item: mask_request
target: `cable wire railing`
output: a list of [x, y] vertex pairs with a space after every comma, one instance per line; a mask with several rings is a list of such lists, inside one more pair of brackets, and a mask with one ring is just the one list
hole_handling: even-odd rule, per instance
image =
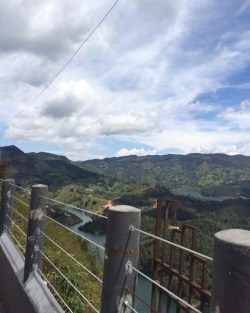
[[43, 256], [53, 267], [68, 283], [88, 304], [95, 312], [99, 312], [93, 305], [79, 290], [62, 272], [46, 255], [40, 250], [39, 251]]
[[41, 231], [42, 234], [59, 249], [69, 257], [77, 264], [81, 267], [86, 271], [99, 282], [102, 283], [102, 280], [97, 276], [93, 273], [86, 267], [81, 263], [77, 260], [69, 253], [53, 240], [51, 238]]
[[10, 183], [10, 185], [16, 188], [26, 192], [29, 194], [31, 193], [31, 190], [30, 190], [26, 188], [24, 188], [18, 185]]
[[29, 208], [29, 204], [26, 203], [17, 197], [16, 197], [12, 195], [11, 196], [12, 198], [17, 201], [21, 203], [27, 207], [28, 208]]
[[[49, 224], [47, 226], [46, 232], [38, 227], [34, 235], [36, 240], [42, 236], [45, 240], [45, 249], [40, 249], [36, 250], [43, 256], [45, 272], [41, 268], [37, 268], [37, 271], [46, 282], [49, 288], [67, 312], [75, 312], [65, 298], [61, 290], [62, 281], [64, 281], [73, 292], [79, 296], [86, 305], [94, 312], [99, 312], [99, 305], [92, 299], [90, 295], [85, 295], [82, 288], [70, 277], [74, 264], [83, 271], [80, 276], [89, 275], [102, 287], [106, 280], [101, 279], [99, 276], [86, 266], [76, 257], [74, 252], [68, 251], [67, 241], [62, 240], [66, 235], [65, 230], [70, 234], [76, 237], [79, 243], [83, 240], [103, 251], [106, 248], [59, 222], [47, 214], [43, 214], [42, 219], [47, 220]], [[26, 239], [28, 235], [26, 231], [27, 225], [31, 219], [37, 218], [39, 215], [30, 214], [26, 209], [31, 207], [31, 203], [30, 205], [20, 199], [19, 194], [15, 195], [11, 194], [9, 198], [14, 204], [8, 204], [8, 209], [12, 209], [13, 217], [6, 213], [6, 218], [10, 223], [5, 228], [21, 250], [24, 256], [27, 252], [27, 245], [25, 250], [25, 246], [19, 238], [19, 234]], [[185, 300], [180, 297], [163, 285], [161, 280], [153, 279], [148, 276], [131, 264], [129, 262], [126, 269], [126, 276], [130, 271], [134, 272], [135, 277], [141, 276], [154, 286], [156, 286], [184, 306], [196, 313], [203, 313]], [[127, 225], [127, 230], [128, 238], [125, 238], [125, 242], [136, 233], [138, 233], [137, 237], [141, 234], [145, 235], [170, 246], [177, 248], [208, 261], [213, 261], [212, 258], [193, 250], [142, 230], [132, 223]], [[107, 217], [60, 201], [55, 200], [40, 194], [37, 202], [39, 205], [44, 201], [48, 201], [70, 208], [79, 210], [92, 215], [107, 219]], [[109, 258], [109, 254], [115, 253], [120, 256], [124, 253], [131, 258], [131, 254], [136, 253], [137, 249], [133, 248], [127, 250], [122, 246], [116, 244], [113, 249], [105, 251], [105, 263]], [[125, 297], [122, 304], [127, 308], [136, 313], [142, 313]], [[30, 193], [28, 189], [18, 186], [20, 192]], [[141, 300], [136, 294], [136, 287], [133, 292], [129, 290], [129, 293]], [[68, 257], [70, 261], [69, 265], [63, 264], [65, 260], [64, 256]], [[149, 308], [150, 312], [158, 312], [148, 304], [144, 303]], [[122, 228], [123, 221], [117, 221], [121, 223], [121, 227], [117, 226], [117, 229]], [[120, 239], [114, 234], [115, 240]], [[79, 274], [79, 272], [75, 267], [74, 271]], [[18, 187], [14, 183], [11, 187]], [[66, 244], [67, 248], [63, 247], [63, 243]], [[14, 230], [10, 229], [13, 224]], [[31, 199], [32, 201], [32, 190], [31, 192]], [[29, 218], [24, 217], [27, 214]], [[40, 221], [36, 220], [35, 224]], [[41, 209], [37, 207], [35, 210]], [[58, 279], [59, 275], [62, 279]], [[57, 274], [52, 271], [55, 270]], [[67, 273], [64, 272], [65, 268]]]
[[[169, 295], [175, 299], [179, 301], [189, 308], [193, 310], [194, 312], [198, 313], [202, 313], [201, 311], [197, 309], [193, 306], [181, 298], [176, 295], [172, 292], [160, 284], [156, 281], [152, 279], [148, 276], [143, 273], [134, 267], [130, 264], [129, 263], [129, 267], [131, 267], [131, 269], [137, 273], [142, 276], [153, 284], [155, 285], [164, 291]], [[125, 305], [127, 304], [125, 303], [124, 303]]]
[[26, 222], [28, 222], [28, 220], [24, 215], [19, 212], [13, 207], [11, 205], [11, 208], [13, 211], [14, 212], [18, 215]]
[[61, 296], [60, 294], [49, 281], [47, 278], [40, 269], [37, 268], [37, 270], [40, 275], [53, 291], [54, 293], [60, 300], [69, 311], [70, 313], [74, 313], [68, 305]]
[[80, 234], [66, 226], [61, 223], [58, 222], [52, 218], [46, 215], [47, 220], [48, 219], [54, 223], [58, 225], [72, 233], [82, 238], [99, 248], [103, 250], [104, 250], [106, 249], [102, 246], [98, 244], [92, 240], [91, 240], [88, 238]]
[[46, 197], [41, 197], [47, 200], [64, 206], [67, 207], [77, 210], [81, 211], [88, 214], [101, 218], [106, 219], [108, 218], [105, 216], [91, 211], [68, 204], [65, 203], [57, 200]]
[[19, 249], [19, 251], [24, 257], [25, 250], [21, 243], [20, 242], [13, 233], [10, 229], [10, 228], [6, 226], [5, 229], [6, 227], [6, 229], [12, 237], [23, 252], [22, 253]]
[[130, 228], [133, 231], [138, 231], [138, 232], [153, 238], [158, 240], [175, 247], [183, 250], [187, 252], [191, 253], [207, 260], [213, 262], [213, 258], [209, 257], [210, 256], [205, 255], [193, 250], [181, 245], [175, 243], [160, 237], [154, 235], [136, 228], [131, 225]]
[[[8, 220], [8, 224], [13, 225], [14, 228], [12, 232], [11, 227], [5, 226], [5, 228], [13, 239], [22, 254], [25, 255], [25, 245], [23, 244], [21, 239], [27, 237], [27, 233], [23, 229], [25, 225], [26, 229], [29, 219], [25, 217], [23, 211], [30, 207], [29, 205], [20, 199], [18, 195], [15, 196], [11, 194], [8, 198], [14, 203], [12, 205], [8, 204], [8, 209], [14, 213], [12, 218], [6, 213], [6, 220]], [[53, 262], [53, 258], [48, 257], [47, 252], [50, 253], [56, 249], [49, 248], [48, 252], [46, 246], [44, 251], [38, 250], [42, 255], [44, 259], [44, 266], [47, 267], [46, 263], [53, 267], [66, 283], [73, 289], [75, 293], [81, 297], [83, 302], [94, 312], [100, 312], [83, 293], [79, 288], [81, 288], [74, 285], [74, 281], [72, 282], [63, 271], [64, 265], [59, 262], [62, 269]], [[97, 283], [102, 284], [102, 280], [86, 266], [74, 256], [74, 253], [68, 251], [61, 246], [62, 242], [58, 243], [42, 230], [38, 230], [36, 234], [37, 237], [42, 236], [59, 251], [61, 251], [62, 255], [66, 255], [74, 264], [83, 270], [80, 272], [85, 272], [91, 276]], [[53, 224], [71, 233], [72, 235], [76, 235], [79, 240], [84, 240], [104, 251], [104, 247], [85, 237], [59, 222], [55, 220], [47, 215], [43, 217], [52, 223], [47, 231], [49, 232], [56, 227]], [[70, 308], [70, 305], [63, 298], [61, 290], [58, 290], [47, 277], [46, 280], [48, 286], [58, 299], [61, 304], [63, 305], [67, 312], [74, 312], [75, 309]], [[40, 268], [38, 271], [39, 274], [43, 273], [42, 277], [44, 278], [49, 275], [44, 274]], [[21, 192], [28, 192], [27, 188], [19, 188]], [[18, 203], [22, 205], [23, 209], [19, 213]], [[67, 204], [60, 202], [63, 206], [67, 207]], [[11, 183], [12, 187], [16, 187], [16, 185]], [[17, 217], [18, 222], [14, 221]], [[79, 272], [76, 268], [75, 273]], [[29, 218], [32, 216], [29, 213]], [[53, 199], [47, 198], [51, 201]], [[61, 257], [58, 258], [62, 261]], [[88, 210], [82, 210], [85, 212]], [[38, 203], [40, 203], [39, 199]], [[25, 212], [25, 214], [29, 212]], [[22, 223], [22, 225], [18, 224]], [[61, 280], [57, 278], [57, 280]]]

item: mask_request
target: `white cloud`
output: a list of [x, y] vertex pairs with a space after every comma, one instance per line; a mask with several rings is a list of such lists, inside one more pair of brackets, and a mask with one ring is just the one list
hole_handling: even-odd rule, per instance
[[[121, 142], [127, 141], [134, 143], [136, 147], [146, 145], [153, 148], [146, 151], [137, 148], [134, 154], [175, 148], [187, 153], [193, 151], [221, 151], [249, 153], [249, 127], [250, 123], [249, 104], [246, 94], [249, 89], [249, 82], [246, 73], [249, 69], [250, 59], [250, 36], [249, 25], [244, 22], [249, 6], [247, 0], [236, 3], [217, 2], [206, 0], [195, 2], [184, 0], [140, 0], [131, 3], [119, 2], [109, 17], [82, 49], [67, 68], [36, 102], [17, 117], [5, 124], [5, 136], [14, 140], [47, 143], [54, 147], [58, 147], [73, 157], [105, 156], [109, 149], [102, 153], [98, 151], [99, 142], [105, 146], [110, 138]], [[68, 59], [86, 36], [97, 24], [113, 3], [111, 0], [99, 1], [87, 0], [83, 5], [79, 0], [30, 2], [26, 0], [9, 0], [0, 3], [0, 52], [1, 56], [0, 83], [1, 104], [6, 109], [1, 111], [1, 120], [6, 119], [28, 105]], [[131, 150], [125, 147], [116, 153], [130, 153]], [[234, 99], [226, 95], [234, 90]]]
[[241, 102], [240, 107], [239, 109], [229, 107], [224, 111], [219, 115], [233, 127], [237, 127], [241, 129], [246, 129], [250, 130], [250, 102], [249, 100], [245, 100]]
[[144, 148], [136, 149], [138, 148], [131, 149], [123, 148], [118, 151], [117, 152], [115, 155], [117, 157], [127, 156], [131, 155], [144, 156], [149, 155], [153, 155], [157, 154], [157, 151], [155, 150], [144, 150]]

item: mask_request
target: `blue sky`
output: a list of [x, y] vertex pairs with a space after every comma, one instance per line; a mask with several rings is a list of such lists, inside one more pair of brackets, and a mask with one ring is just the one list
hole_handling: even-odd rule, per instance
[[1, 101], [0, 124], [2, 146], [14, 144], [26, 152], [44, 151], [65, 155], [71, 159], [80, 160], [135, 154], [139, 155], [177, 153], [187, 154], [193, 152], [239, 154], [250, 155], [250, 0], [203, 0], [197, 1], [175, 0], [155, 0], [119, 1], [109, 16], [82, 48], [70, 64], [42, 95], [28, 108], [23, 111], [61, 68], [115, 2], [110, 0], [87, 0], [83, 2], [79, 0], [30, 1], [24, 0], [3, 0], [0, 4], [0, 97]]

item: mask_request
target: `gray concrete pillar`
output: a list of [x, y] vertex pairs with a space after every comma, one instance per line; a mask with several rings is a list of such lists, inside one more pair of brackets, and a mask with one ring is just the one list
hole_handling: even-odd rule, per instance
[[25, 263], [24, 272], [24, 283], [26, 282], [30, 275], [37, 267], [41, 270], [42, 268], [42, 255], [40, 251], [44, 250], [43, 249], [44, 241], [44, 236], [41, 232], [41, 230], [44, 234], [45, 228], [45, 223], [46, 207], [47, 201], [46, 199], [48, 191], [48, 187], [44, 185], [39, 184], [33, 186], [31, 191], [30, 210], [28, 225], [27, 237], [26, 246]]
[[[135, 208], [130, 206], [121, 205], [119, 206], [115, 206], [109, 209], [106, 238], [105, 255], [103, 281], [102, 296], [101, 313], [128, 313], [133, 311], [123, 304], [125, 300], [132, 308], [134, 300], [133, 292], [135, 288], [136, 278], [136, 274], [129, 265], [130, 264], [137, 269], [139, 256], [139, 246], [140, 236], [139, 232], [130, 230], [131, 225], [138, 229], [140, 228], [141, 210]], [[128, 288], [132, 293], [126, 292]]]
[[211, 313], [245, 313], [250, 312], [250, 231], [235, 229], [231, 229], [215, 233], [214, 258], [214, 264], [213, 273], [212, 290]]
[[7, 229], [7, 232], [9, 232], [8, 229], [11, 230], [12, 221], [13, 207], [14, 200], [12, 196], [14, 194], [15, 186], [14, 187], [15, 181], [12, 179], [7, 179], [2, 182], [1, 202], [0, 219], [0, 234], [1, 236], [5, 228], [6, 225]]

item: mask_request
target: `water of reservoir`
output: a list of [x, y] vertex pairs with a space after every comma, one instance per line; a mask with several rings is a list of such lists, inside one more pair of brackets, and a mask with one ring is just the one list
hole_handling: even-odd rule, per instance
[[[84, 211], [69, 209], [71, 208], [63, 208], [63, 210], [73, 214], [77, 216], [82, 219], [83, 222], [74, 225], [70, 227], [70, 228], [84, 237], [104, 247], [105, 242], [106, 240], [106, 236], [105, 234], [101, 235], [95, 235], [88, 232], [80, 231], [78, 229], [79, 226], [83, 225], [89, 221], [91, 221], [91, 217], [83, 212]], [[136, 288], [136, 295], [146, 303], [150, 305], [152, 285], [150, 281], [138, 274], [138, 278]], [[140, 313], [150, 313], [150, 311], [148, 307], [140, 301], [136, 299], [135, 304], [135, 309]], [[98, 248], [100, 255], [101, 260], [103, 263], [104, 254], [104, 250]], [[171, 306], [171, 312], [175, 313], [175, 307], [174, 302]], [[164, 303], [163, 305], [163, 311], [164, 309]], [[166, 300], [165, 302], [165, 307], [166, 305]], [[181, 312], [183, 312], [182, 309]]]
[[226, 196], [219, 196], [215, 197], [209, 196], [204, 196], [199, 192], [197, 191], [185, 190], [177, 188], [173, 191], [180, 195], [192, 197], [203, 200], [213, 201], [217, 201], [221, 202], [228, 199], [232, 199], [234, 197]]

